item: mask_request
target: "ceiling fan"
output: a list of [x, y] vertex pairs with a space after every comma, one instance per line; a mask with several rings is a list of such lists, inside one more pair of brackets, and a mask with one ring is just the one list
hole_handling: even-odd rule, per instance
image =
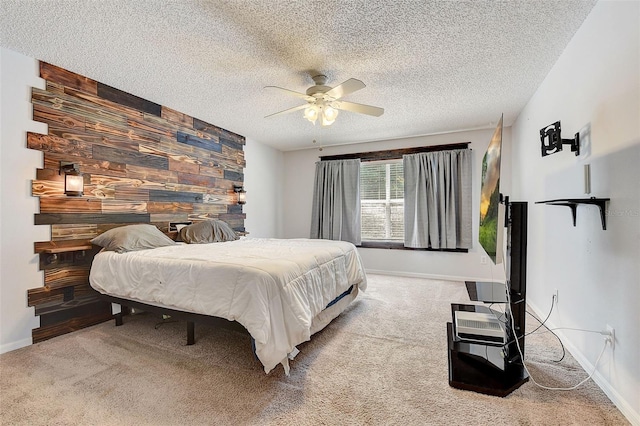
[[329, 126], [335, 121], [339, 110], [344, 110], [378, 117], [384, 113], [384, 109], [378, 107], [340, 100], [342, 97], [349, 94], [366, 87], [362, 81], [352, 78], [333, 88], [326, 86], [327, 78], [325, 75], [317, 75], [312, 78], [315, 84], [306, 90], [306, 94], [275, 86], [266, 86], [266, 88], [272, 88], [277, 89], [294, 96], [304, 99], [308, 103], [298, 106], [266, 116], [265, 118], [272, 117], [304, 109], [304, 117], [315, 125], [316, 120], [320, 118], [322, 126]]

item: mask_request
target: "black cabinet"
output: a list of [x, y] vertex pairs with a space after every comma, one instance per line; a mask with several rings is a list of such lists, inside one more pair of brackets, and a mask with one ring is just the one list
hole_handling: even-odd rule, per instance
[[[470, 342], [456, 338], [454, 321], [447, 324], [449, 383], [451, 387], [492, 395], [504, 397], [520, 386], [528, 380], [528, 376], [521, 362], [519, 353], [514, 354], [510, 352], [510, 343], [503, 344]], [[451, 304], [452, 318], [457, 310], [485, 313], [491, 313], [490, 309], [481, 305]]]

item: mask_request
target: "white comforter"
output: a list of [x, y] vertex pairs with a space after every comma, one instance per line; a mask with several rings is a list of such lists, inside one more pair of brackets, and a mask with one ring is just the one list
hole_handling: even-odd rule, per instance
[[215, 316], [237, 321], [245, 327], [255, 340], [256, 353], [267, 373], [280, 363], [286, 366], [287, 354], [293, 352], [296, 344], [309, 340], [312, 319], [334, 299], [356, 283], [361, 291], [366, 288], [366, 276], [354, 244], [338, 241], [297, 239], [288, 240], [243, 238], [237, 241], [207, 244], [178, 245], [118, 254], [113, 252], [104, 251], [95, 256], [90, 275], [90, 285], [101, 293], [190, 312]]

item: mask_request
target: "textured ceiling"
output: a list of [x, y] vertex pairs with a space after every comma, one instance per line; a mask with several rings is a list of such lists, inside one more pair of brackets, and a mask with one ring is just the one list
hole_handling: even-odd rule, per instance
[[[146, 0], [54, 1], [0, 0], [0, 45], [65, 68], [283, 150], [310, 148], [314, 138], [324, 145], [343, 144], [491, 127], [504, 112], [506, 125], [511, 125], [595, 4], [593, 0], [532, 1], [528, 0], [499, 1], [327, 0], [310, 1], [280, 0], [192, 1]], [[344, 97], [349, 101], [384, 107], [385, 113], [379, 118], [342, 111], [333, 126], [323, 128], [302, 119], [302, 111], [266, 119], [266, 115], [298, 105], [304, 101], [263, 86], [274, 85], [302, 92], [312, 85], [311, 75], [326, 74], [332, 87], [352, 77], [362, 80], [368, 87]]]

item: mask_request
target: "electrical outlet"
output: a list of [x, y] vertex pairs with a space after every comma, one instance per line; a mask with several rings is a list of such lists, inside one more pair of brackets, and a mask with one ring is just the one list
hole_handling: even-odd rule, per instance
[[485, 265], [487, 264], [487, 256], [481, 256], [480, 259], [480, 264]]
[[556, 289], [558, 288], [554, 289], [553, 297], [555, 298], [555, 304], [557, 305], [559, 300], [558, 295], [558, 289]]
[[606, 330], [609, 334], [607, 338], [609, 341], [612, 351], [615, 347], [615, 331], [613, 327], [609, 325], [606, 326]]

